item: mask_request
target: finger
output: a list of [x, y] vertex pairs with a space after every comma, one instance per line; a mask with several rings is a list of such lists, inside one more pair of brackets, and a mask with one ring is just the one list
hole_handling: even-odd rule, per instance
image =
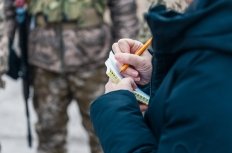
[[134, 77], [134, 80], [136, 83], [141, 81], [141, 78], [140, 77], [136, 77], [135, 79]]
[[128, 80], [130, 84], [134, 91], [137, 87], [137, 86], [133, 79], [131, 77], [127, 77], [126, 80]]
[[115, 54], [118, 53], [130, 53], [131, 49], [134, 45], [135, 44], [135, 40], [129, 39], [120, 39], [120, 40], [112, 45], [112, 49]]
[[125, 78], [129, 77], [133, 79], [135, 82], [139, 82], [140, 81], [140, 77], [139, 76], [135, 77], [129, 76], [131, 75], [123, 74], [124, 79]]
[[118, 53], [120, 54], [116, 54], [115, 57], [120, 63], [125, 63], [135, 67], [136, 68], [138, 68], [140, 65], [140, 67], [146, 63], [148, 61], [145, 61], [146, 59], [140, 56], [132, 54], [122, 53]]
[[133, 54], [143, 46], [144, 45], [140, 42], [139, 41], [135, 41], [134, 44], [131, 49], [131, 53], [133, 53]]
[[124, 71], [120, 73], [124, 76], [130, 76], [134, 78], [138, 77], [139, 76], [139, 72], [136, 70], [130, 67], [129, 67]]
[[133, 88], [134, 91], [137, 87], [137, 86], [134, 80], [131, 79], [131, 84]]
[[131, 48], [129, 43], [127, 43], [129, 42], [125, 40], [127, 39], [120, 39], [118, 42], [118, 46], [121, 51], [121, 52], [126, 53], [130, 53]]
[[127, 53], [135, 53], [143, 44], [140, 42], [136, 40], [131, 39], [127, 39], [128, 38], [124, 39], [120, 39], [118, 42], [118, 45], [122, 52]]
[[121, 53], [121, 49], [119, 48], [118, 43], [114, 43], [112, 46], [112, 51], [115, 53], [113, 54]]
[[[125, 76], [125, 75], [133, 77], [133, 78], [138, 77], [139, 73], [138, 71], [131, 67], [129, 67], [124, 71], [123, 70], [122, 75]], [[116, 64], [119, 69], [122, 67], [125, 62], [123, 63], [118, 60], [117, 60], [118, 56], [124, 55], [122, 54], [117, 54], [115, 57], [117, 61], [118, 62]]]
[[115, 58], [116, 60], [116, 66], [120, 69], [123, 65], [123, 63], [122, 63]]
[[141, 47], [142, 47], [143, 44], [140, 42], [136, 40], [130, 39], [125, 39], [126, 43], [129, 44], [130, 48], [130, 53], [134, 53]]

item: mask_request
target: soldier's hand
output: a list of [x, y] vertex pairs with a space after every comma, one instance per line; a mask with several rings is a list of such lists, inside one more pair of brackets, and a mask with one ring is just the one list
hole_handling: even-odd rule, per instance
[[106, 93], [119, 90], [127, 90], [132, 92], [137, 86], [136, 85], [133, 79], [131, 78], [122, 78], [124, 79], [120, 80], [121, 81], [117, 83], [117, 84], [113, 82], [110, 79], [105, 86], [105, 93]]
[[123, 64], [127, 64], [131, 65], [121, 74], [125, 77], [129, 77], [133, 78], [136, 83], [140, 85], [144, 85], [150, 82], [152, 70], [152, 62], [151, 64], [152, 55], [147, 51], [146, 51], [140, 56], [134, 54], [143, 44], [140, 42], [135, 40], [129, 39], [120, 39], [118, 42], [113, 44], [112, 48], [115, 54], [115, 57], [118, 62], [119, 69]]

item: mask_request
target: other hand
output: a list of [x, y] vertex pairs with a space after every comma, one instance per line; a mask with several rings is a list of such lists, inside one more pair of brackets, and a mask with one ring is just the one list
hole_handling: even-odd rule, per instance
[[105, 86], [105, 93], [106, 93], [118, 90], [127, 90], [132, 92], [137, 86], [136, 85], [133, 79], [131, 78], [124, 78], [119, 82], [117, 84], [113, 82], [109, 79], [109, 80]]

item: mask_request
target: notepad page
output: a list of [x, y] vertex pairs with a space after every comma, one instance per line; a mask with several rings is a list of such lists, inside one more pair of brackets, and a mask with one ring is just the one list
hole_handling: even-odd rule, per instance
[[[115, 60], [114, 55], [111, 50], [109, 57], [106, 61], [105, 64], [107, 68], [106, 75], [107, 73], [107, 75], [113, 82], [118, 83], [123, 77], [120, 73], [120, 71], [116, 64], [116, 58]], [[150, 97], [140, 89], [138, 88], [137, 87], [133, 93], [134, 93], [137, 100], [145, 104], [148, 104]]]

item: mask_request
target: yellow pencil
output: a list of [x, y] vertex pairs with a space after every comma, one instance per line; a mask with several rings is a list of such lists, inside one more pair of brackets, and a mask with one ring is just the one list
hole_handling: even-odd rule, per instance
[[[151, 38], [147, 40], [145, 44], [136, 51], [135, 54], [136, 55], [140, 56], [151, 44], [152, 42], [152, 38]], [[129, 66], [128, 64], [124, 64], [120, 69], [120, 72], [122, 72], [126, 70]]]

